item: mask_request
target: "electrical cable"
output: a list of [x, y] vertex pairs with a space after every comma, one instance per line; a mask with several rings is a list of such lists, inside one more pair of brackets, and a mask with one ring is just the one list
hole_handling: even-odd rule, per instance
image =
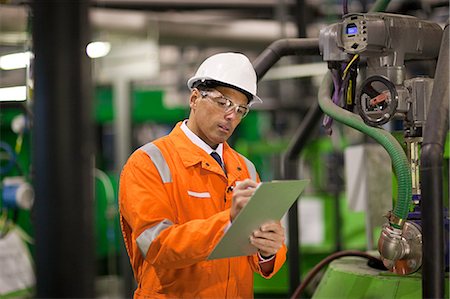
[[[341, 84], [342, 82], [341, 77], [339, 74], [339, 70], [331, 66], [330, 68], [330, 72], [332, 76], [334, 88], [334, 91], [332, 96], [332, 100], [334, 104], [339, 105], [339, 101], [341, 97]], [[333, 123], [333, 119], [328, 115], [325, 114], [323, 120], [322, 125], [326, 131], [327, 134], [331, 136], [332, 132], [332, 128], [331, 127]]]
[[[339, 70], [331, 66], [330, 70], [332, 77], [334, 87], [334, 91], [332, 97], [332, 102], [340, 107], [341, 107], [341, 103], [338, 102], [343, 99], [345, 94], [347, 94], [347, 89], [349, 86], [349, 81], [352, 79], [348, 77], [348, 72], [358, 66], [354, 64], [358, 62], [359, 54], [355, 54], [349, 62], [345, 67], [342, 65], [343, 70], [342, 75], [339, 75]], [[329, 116], [325, 114], [322, 125], [325, 129], [327, 134], [331, 135], [332, 133], [331, 125], [332, 127], [333, 119]], [[342, 106], [345, 106], [345, 103], [342, 103]]]
[[343, 72], [342, 79], [343, 81], [346, 78], [348, 71], [352, 65], [356, 60], [359, 56], [359, 54], [355, 54], [350, 61], [346, 67]]
[[343, 0], [343, 15], [349, 14], [348, 13], [348, 0]]
[[345, 84], [343, 87], [345, 86], [345, 91], [343, 91], [343, 107], [347, 110], [353, 112], [354, 108], [356, 104], [356, 89], [358, 72], [359, 58], [357, 58], [352, 64], [348, 70], [348, 73], [345, 80], [344, 79]]
[[294, 299], [298, 298], [312, 280], [319, 272], [322, 268], [334, 260], [346, 256], [353, 256], [366, 258], [370, 261], [381, 262], [380, 259], [367, 253], [362, 251], [352, 250], [343, 250], [345, 251], [340, 251], [332, 254], [325, 258], [316, 265], [308, 274], [303, 281], [297, 288], [293, 294], [289, 299]]

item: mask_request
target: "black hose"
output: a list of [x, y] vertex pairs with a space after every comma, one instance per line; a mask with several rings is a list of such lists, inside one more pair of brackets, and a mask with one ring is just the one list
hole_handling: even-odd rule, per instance
[[422, 196], [421, 204], [422, 216], [423, 241], [422, 292], [423, 298], [443, 298], [445, 288], [444, 283], [445, 279], [444, 266], [445, 262], [444, 257], [444, 232], [443, 193], [443, 158], [444, 146], [449, 124], [449, 29], [447, 25], [444, 31], [435, 74], [430, 106], [427, 117], [427, 122], [424, 128], [424, 136], [421, 151], [421, 168], [420, 172]]

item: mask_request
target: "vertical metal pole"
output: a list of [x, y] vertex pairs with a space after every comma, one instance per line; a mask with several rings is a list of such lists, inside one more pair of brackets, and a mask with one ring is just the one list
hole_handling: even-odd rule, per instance
[[[297, 287], [300, 283], [301, 272], [300, 265], [301, 267], [300, 254], [300, 236], [299, 238], [300, 230], [298, 220], [298, 201], [296, 201], [294, 205], [291, 206], [288, 212], [288, 231], [289, 249], [287, 254], [289, 266], [288, 270], [289, 276], [289, 297], [294, 294]], [[292, 159], [284, 159], [284, 165], [285, 179], [298, 179], [298, 173], [297, 175], [298, 165], [298, 158], [289, 157]]]
[[131, 138], [131, 125], [130, 90], [130, 82], [125, 78], [118, 78], [113, 83], [114, 107], [115, 114], [114, 131], [116, 136], [114, 145], [116, 150], [115, 153], [115, 167], [119, 172], [127, 160], [132, 151]]
[[445, 27], [435, 73], [432, 93], [433, 105], [431, 105], [427, 114], [427, 122], [424, 128], [423, 140], [421, 152], [420, 171], [423, 201], [421, 201], [422, 217], [423, 241], [422, 250], [424, 254], [423, 258], [422, 273], [422, 292], [423, 298], [444, 298], [445, 292], [445, 263], [444, 250], [445, 246], [444, 241], [444, 207], [443, 200], [449, 200], [444, 198], [443, 185], [443, 156], [449, 124], [449, 98], [450, 94], [449, 81], [449, 58], [450, 54], [449, 47], [449, 24]]
[[95, 269], [93, 227], [93, 137], [90, 62], [85, 50], [89, 37], [88, 2], [84, 0], [70, 1], [48, 0], [37, 0], [32, 2], [33, 24], [33, 45], [35, 57], [34, 74], [35, 81], [34, 98], [33, 159], [34, 181], [36, 193], [35, 205], [32, 216], [34, 221], [36, 245], [37, 298], [93, 298]]
[[[115, 155], [115, 170], [119, 173], [126, 162], [132, 150], [131, 139], [131, 101], [130, 96], [131, 92], [130, 87], [130, 83], [128, 79], [119, 77], [113, 81], [114, 109], [115, 113], [114, 128], [115, 137], [114, 141]], [[126, 246], [121, 246], [120, 259], [121, 270], [124, 288], [123, 289], [123, 298], [132, 298], [135, 287], [135, 282], [131, 267], [125, 247]]]

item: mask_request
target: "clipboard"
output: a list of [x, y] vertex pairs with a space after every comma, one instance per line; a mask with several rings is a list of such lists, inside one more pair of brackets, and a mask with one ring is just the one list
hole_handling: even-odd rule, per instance
[[309, 180], [285, 180], [281, 181], [264, 182], [258, 185], [253, 195], [245, 206], [236, 217], [229, 228], [207, 258], [209, 260], [240, 256], [247, 256], [255, 254], [257, 250], [254, 246], [249, 243], [249, 238], [253, 231], [257, 230], [264, 223], [272, 220], [279, 221], [292, 205], [299, 197], [309, 182]]

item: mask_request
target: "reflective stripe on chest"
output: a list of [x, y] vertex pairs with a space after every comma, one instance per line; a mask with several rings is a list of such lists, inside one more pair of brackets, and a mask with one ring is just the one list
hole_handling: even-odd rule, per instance
[[[164, 183], [168, 183], [172, 182], [172, 176], [171, 171], [166, 160], [158, 147], [153, 143], [148, 143], [141, 147], [141, 148], [151, 159], [158, 171], [163, 182]], [[243, 159], [245, 163], [251, 179], [255, 181], [257, 180], [257, 174], [256, 169], [253, 163], [244, 156], [239, 154]], [[217, 170], [214, 172], [221, 171], [220, 166], [212, 167], [208, 162], [204, 162], [205, 166], [204, 168]], [[238, 166], [239, 172], [240, 170]]]

